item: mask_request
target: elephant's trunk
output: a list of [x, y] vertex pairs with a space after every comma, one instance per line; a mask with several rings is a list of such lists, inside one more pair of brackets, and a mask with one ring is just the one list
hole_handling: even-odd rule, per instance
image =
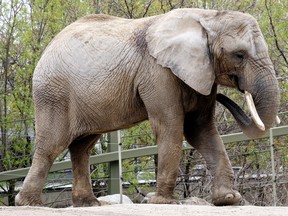
[[[248, 117], [244, 112], [237, 104], [227, 97], [221, 94], [217, 94], [217, 100], [230, 110], [230, 111], [238, 123], [244, 133], [249, 137], [256, 138], [264, 135], [267, 130], [272, 127], [273, 123], [275, 123], [277, 118], [277, 114], [279, 103], [279, 94], [278, 83], [274, 74], [264, 75], [264, 73], [260, 73], [263, 74], [255, 80], [255, 84], [253, 88], [247, 89], [246, 95], [246, 99], [252, 96], [253, 98], [251, 106], [249, 109], [252, 107], [252, 119]], [[256, 115], [254, 110], [253, 112], [254, 100], [256, 111]], [[247, 104], [251, 103], [248, 99]], [[251, 96], [247, 91], [251, 92]]]

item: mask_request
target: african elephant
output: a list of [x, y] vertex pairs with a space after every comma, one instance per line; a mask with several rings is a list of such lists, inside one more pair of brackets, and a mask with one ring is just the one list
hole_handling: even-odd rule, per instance
[[[31, 168], [26, 178], [22, 189], [16, 197], [16, 205], [42, 205], [40, 196], [49, 170], [55, 158], [67, 147], [70, 151], [74, 176], [72, 198], [74, 206], [87, 206], [100, 205], [93, 193], [91, 188], [89, 168], [89, 157], [91, 149], [102, 133], [129, 127], [144, 120], [149, 119], [158, 147], [158, 170], [156, 195], [150, 199], [150, 203], [177, 203], [173, 195], [182, 149], [183, 135], [190, 144], [202, 154], [213, 177], [212, 201], [216, 205], [225, 205], [236, 204], [241, 200], [241, 196], [233, 187], [233, 171], [225, 149], [215, 125], [215, 110], [216, 98], [232, 112], [245, 134], [252, 137], [259, 137], [275, 123], [280, 98], [277, 81], [264, 39], [256, 20], [252, 16], [238, 12], [195, 9], [177, 9], [162, 15], [131, 20], [105, 15], [89, 15], [71, 24], [56, 36], [46, 49], [38, 63], [33, 76], [33, 95], [35, 107], [36, 145]], [[235, 88], [254, 101], [249, 100], [252, 114], [252, 120], [231, 100], [223, 95], [217, 95], [217, 84]]]

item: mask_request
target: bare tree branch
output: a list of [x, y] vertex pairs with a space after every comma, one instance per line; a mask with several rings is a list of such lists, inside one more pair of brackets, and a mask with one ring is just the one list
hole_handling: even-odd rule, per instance
[[133, 17], [133, 5], [131, 9], [130, 8], [128, 3], [127, 0], [123, 1], [125, 2], [126, 10], [127, 8], [128, 18], [132, 19]]
[[281, 48], [279, 44], [278, 37], [276, 33], [275, 27], [273, 21], [271, 11], [269, 9], [268, 5], [267, 0], [265, 0], [265, 6], [268, 13], [269, 19], [269, 20], [273, 34], [276, 47], [280, 53], [280, 55], [284, 60], [288, 68], [288, 61], [285, 55], [283, 50]]
[[143, 14], [142, 17], [145, 17], [146, 16], [148, 12], [150, 7], [152, 4], [154, 0], [150, 0], [147, 5]]

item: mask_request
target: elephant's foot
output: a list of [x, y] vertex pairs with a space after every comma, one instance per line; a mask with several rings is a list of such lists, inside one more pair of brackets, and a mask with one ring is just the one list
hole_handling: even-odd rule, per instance
[[171, 197], [164, 197], [159, 195], [155, 195], [151, 197], [148, 201], [149, 204], [179, 204], [179, 203], [175, 198]]
[[100, 203], [94, 195], [90, 195], [92, 196], [73, 196], [72, 200], [73, 202], [73, 207], [86, 207], [97, 206], [101, 206], [101, 201]]
[[35, 194], [31, 193], [26, 193], [21, 191], [21, 192], [18, 193], [15, 198], [15, 205], [18, 206], [43, 206], [43, 202], [41, 200], [40, 196], [36, 196]]
[[212, 200], [213, 204], [217, 206], [230, 205], [236, 205], [241, 203], [242, 198], [239, 192], [231, 189], [221, 188], [219, 189], [214, 191], [212, 198]]

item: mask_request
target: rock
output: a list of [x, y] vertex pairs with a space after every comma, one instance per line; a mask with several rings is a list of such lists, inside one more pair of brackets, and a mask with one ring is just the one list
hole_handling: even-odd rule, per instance
[[148, 203], [148, 202], [151, 198], [153, 196], [157, 193], [154, 192], [150, 192], [149, 194], [148, 192], [144, 198], [141, 203]]
[[184, 200], [181, 201], [181, 204], [186, 205], [208, 205], [213, 206], [212, 204], [203, 199], [196, 197], [191, 197], [189, 198], [188, 198]]
[[[102, 203], [113, 204], [120, 204], [120, 194], [112, 194], [114, 195], [109, 195], [96, 198]], [[123, 204], [133, 204], [133, 203], [129, 197], [125, 195], [121, 195], [123, 196], [122, 201]]]
[[[203, 199], [195, 197], [192, 197], [188, 198], [184, 200], [180, 201], [180, 204], [185, 205], [208, 205], [212, 206], [214, 205], [210, 203]], [[141, 203], [148, 203], [148, 202], [151, 198], [151, 197], [155, 195], [155, 192], [152, 192], [148, 193], [142, 201]]]

